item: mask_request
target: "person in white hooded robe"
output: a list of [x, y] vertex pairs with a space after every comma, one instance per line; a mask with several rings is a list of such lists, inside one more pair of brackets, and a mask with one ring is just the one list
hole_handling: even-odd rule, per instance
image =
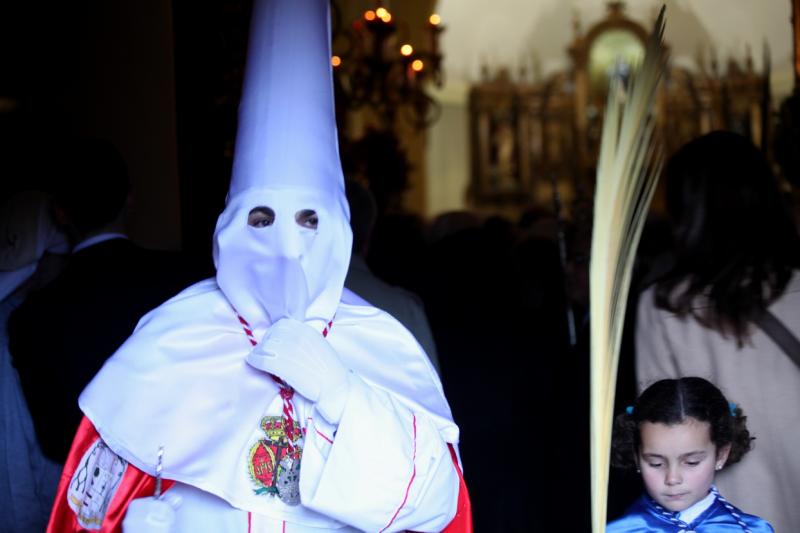
[[256, 0], [253, 10], [248, 61], [241, 103], [233, 171], [227, 203], [215, 230], [214, 253], [217, 276], [191, 287], [145, 316], [127, 342], [113, 355], [79, 398], [84, 417], [66, 462], [48, 531], [285, 531], [471, 531], [469, 500], [456, 455], [458, 432], [436, 373], [415, 338], [397, 321], [343, 288], [352, 239], [336, 140], [331, 74], [328, 6], [325, 0]]

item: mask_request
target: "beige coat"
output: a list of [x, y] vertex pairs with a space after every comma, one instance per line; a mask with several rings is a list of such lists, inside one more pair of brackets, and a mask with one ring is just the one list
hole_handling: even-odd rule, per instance
[[[800, 533], [800, 410], [800, 369], [769, 337], [756, 328], [749, 341], [741, 348], [737, 348], [735, 339], [723, 337], [720, 333], [704, 327], [692, 318], [682, 319], [654, 306], [654, 291], [652, 287], [643, 293], [639, 301], [636, 332], [636, 355], [638, 387], [640, 391], [656, 380], [671, 377], [696, 376], [705, 378], [719, 386], [728, 399], [739, 404], [747, 418], [748, 427], [756, 439], [754, 448], [741, 462], [723, 470], [717, 477], [717, 484], [722, 494], [745, 512], [757, 515], [769, 521], [778, 533]], [[800, 337], [800, 271], [795, 273], [785, 293], [769, 308], [796, 336]]]

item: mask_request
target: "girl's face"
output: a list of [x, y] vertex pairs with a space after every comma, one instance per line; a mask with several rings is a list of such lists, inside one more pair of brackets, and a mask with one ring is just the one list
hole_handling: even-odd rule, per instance
[[718, 450], [711, 440], [711, 430], [709, 422], [702, 422], [690, 417], [680, 424], [668, 425], [661, 423], [643, 422], [640, 427], [641, 445], [637, 459], [646, 489], [650, 496], [663, 507], [674, 512], [682, 511], [704, 498], [708, 494], [715, 477], [715, 471], [721, 469], [727, 459], [730, 448], [730, 444]]

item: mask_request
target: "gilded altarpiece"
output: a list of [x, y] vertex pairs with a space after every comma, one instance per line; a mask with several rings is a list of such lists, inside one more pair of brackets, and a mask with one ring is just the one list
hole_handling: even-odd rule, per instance
[[[591, 198], [607, 89], [610, 77], [619, 77], [624, 84], [642, 56], [648, 33], [645, 27], [626, 17], [622, 3], [610, 3], [607, 15], [585, 32], [575, 23], [575, 37], [568, 49], [571, 67], [540, 81], [515, 81], [507, 69], [490, 76], [485, 68], [483, 80], [472, 87], [470, 94], [470, 113], [472, 168], [469, 202], [476, 210], [514, 215], [528, 207], [552, 207], [554, 186], [558, 187], [567, 209], [573, 202]], [[769, 126], [769, 98], [768, 73], [755, 73], [749, 53], [741, 64], [730, 60], [723, 71], [716, 59], [698, 58], [697, 68], [692, 71], [669, 64], [658, 95], [656, 114], [658, 132], [668, 154], [693, 137], [717, 129], [728, 129], [745, 135], [761, 146]], [[519, 78], [525, 80], [530, 75], [522, 74]]]

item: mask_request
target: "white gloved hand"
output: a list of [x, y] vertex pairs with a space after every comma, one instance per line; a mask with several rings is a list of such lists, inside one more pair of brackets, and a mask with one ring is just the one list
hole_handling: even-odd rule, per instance
[[171, 498], [168, 490], [160, 500], [153, 497], [134, 499], [128, 506], [122, 525], [123, 533], [169, 533], [175, 522], [176, 509], [180, 506], [181, 501], [180, 497]]
[[247, 361], [253, 367], [280, 377], [300, 394], [309, 400], [317, 403], [317, 411], [332, 424], [338, 424], [344, 409], [349, 388], [349, 371], [340, 360], [338, 355], [321, 333], [296, 319], [285, 318], [278, 321], [270, 327], [262, 341], [248, 354]]

